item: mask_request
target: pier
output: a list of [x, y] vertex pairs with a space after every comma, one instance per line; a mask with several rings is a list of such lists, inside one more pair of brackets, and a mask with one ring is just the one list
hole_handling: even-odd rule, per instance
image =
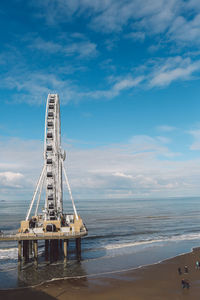
[[48, 260], [50, 257], [50, 253], [56, 252], [54, 253], [56, 254], [60, 253], [62, 257], [63, 256], [66, 262], [68, 255], [68, 247], [70, 240], [75, 239], [75, 246], [76, 244], [75, 250], [77, 258], [80, 262], [81, 256], [81, 238], [87, 235], [87, 232], [79, 233], [72, 236], [58, 234], [56, 233], [50, 233], [42, 235], [24, 234], [8, 235], [4, 235], [0, 236], [0, 241], [14, 241], [18, 242], [18, 260], [19, 262], [24, 259], [25, 262], [29, 260], [29, 257], [33, 256], [36, 261], [38, 258], [38, 241], [44, 241], [45, 260]]
[[[64, 165], [66, 154], [61, 148], [61, 132], [60, 109], [60, 102], [58, 94], [49, 94], [47, 98], [45, 118], [44, 154], [43, 152], [44, 164], [35, 189], [25, 220], [22, 220], [17, 234], [9, 235], [0, 234], [0, 241], [18, 241], [18, 257], [19, 263], [23, 258], [25, 262], [29, 261], [29, 257], [33, 257], [37, 262], [38, 256], [38, 241], [44, 240], [44, 245], [45, 259], [48, 260], [52, 255], [57, 256], [60, 251], [66, 262], [68, 254], [68, 247], [70, 239], [75, 239], [75, 248], [77, 259], [81, 260], [81, 238], [87, 235], [87, 229], [80, 216], [78, 215], [68, 178]], [[72, 203], [73, 213], [63, 213], [63, 186], [65, 183], [69, 193], [69, 197]], [[44, 209], [39, 213], [39, 206], [42, 200], [42, 195], [44, 195]], [[65, 180], [63, 183], [63, 176]], [[31, 212], [35, 209], [34, 213]]]

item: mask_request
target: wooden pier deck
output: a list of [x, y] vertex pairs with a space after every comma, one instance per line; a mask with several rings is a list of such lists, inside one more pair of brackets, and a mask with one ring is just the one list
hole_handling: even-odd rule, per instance
[[0, 241], [14, 241], [33, 240], [55, 240], [74, 239], [83, 237], [87, 235], [87, 230], [86, 232], [70, 233], [70, 234], [54, 232], [47, 232], [42, 234], [26, 233], [20, 233], [9, 235], [3, 235], [5, 234], [0, 235]]

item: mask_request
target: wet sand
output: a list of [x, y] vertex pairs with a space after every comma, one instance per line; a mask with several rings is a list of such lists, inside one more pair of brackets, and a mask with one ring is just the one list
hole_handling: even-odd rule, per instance
[[[86, 277], [78, 279], [59, 280], [43, 284], [33, 288], [20, 289], [0, 291], [0, 299], [3, 300], [25, 299], [32, 300], [54, 300], [52, 299], [66, 300], [70, 299], [77, 300], [98, 300], [102, 299], [109, 300], [137, 300], [168, 300], [189, 299], [193, 300], [200, 299], [200, 269], [196, 270], [196, 260], [200, 260], [200, 248], [196, 248], [191, 252], [165, 261], [157, 264], [129, 271], [110, 274], [94, 277]], [[181, 284], [181, 279], [188, 279], [190, 283], [190, 289], [182, 289]], [[189, 272], [184, 274], [184, 266], [187, 265]], [[181, 267], [183, 272], [180, 276], [178, 272], [178, 267]]]

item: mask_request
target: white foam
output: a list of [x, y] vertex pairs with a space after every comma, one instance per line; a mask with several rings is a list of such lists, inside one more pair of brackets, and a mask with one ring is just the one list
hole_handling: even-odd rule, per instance
[[[0, 249], [0, 260], [7, 259], [17, 259], [18, 255], [18, 248], [6, 248], [4, 249]], [[42, 255], [43, 251], [43, 249], [39, 249], [38, 251], [38, 255]]]
[[200, 239], [200, 233], [195, 233], [197, 234], [185, 234], [177, 236], [167, 237], [160, 238], [134, 242], [130, 242], [121, 244], [116, 244], [108, 245], [104, 246], [104, 249], [108, 250], [112, 250], [124, 248], [129, 247], [135, 247], [145, 245], [149, 245], [157, 243], [174, 241], [175, 242], [187, 240], [195, 240]]
[[164, 240], [159, 239], [161, 240], [157, 239], [159, 240], [151, 240], [143, 241], [133, 242], [121, 244], [118, 244], [108, 245], [104, 247], [105, 249], [110, 250], [119, 249], [127, 247], [131, 247], [144, 245], [151, 244], [156, 242], [160, 242]]
[[18, 248], [7, 248], [5, 249], [0, 249], [0, 260], [5, 259], [16, 259], [18, 255]]
[[176, 241], [189, 240], [193, 240], [200, 239], [200, 233], [192, 233], [190, 234], [185, 234], [177, 236], [173, 236], [168, 239], [170, 241]]

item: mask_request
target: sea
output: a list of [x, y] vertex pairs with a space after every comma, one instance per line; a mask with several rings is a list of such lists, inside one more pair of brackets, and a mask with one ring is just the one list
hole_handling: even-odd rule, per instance
[[[192, 247], [200, 247], [200, 197], [178, 197], [180, 198], [152, 199], [101, 199], [79, 200], [75, 201], [77, 209], [88, 229], [88, 236], [82, 239], [82, 255], [80, 263], [77, 260], [74, 252], [75, 246], [75, 241], [70, 239], [68, 260], [65, 263], [62, 256], [56, 261], [45, 261], [44, 252], [44, 243], [39, 241], [39, 257], [37, 265], [32, 259], [27, 264], [23, 263], [19, 264], [17, 258], [18, 253], [17, 246], [17, 242], [0, 242], [0, 289], [34, 286], [49, 281], [65, 278], [85, 278], [101, 276], [112, 276], [115, 274], [147, 265], [154, 264], [169, 258], [191, 251]], [[21, 220], [25, 218], [30, 201], [16, 201], [0, 200], [0, 230], [5, 234], [12, 234], [17, 232]], [[70, 203], [66, 201], [64, 208], [66, 212], [71, 213]]]

